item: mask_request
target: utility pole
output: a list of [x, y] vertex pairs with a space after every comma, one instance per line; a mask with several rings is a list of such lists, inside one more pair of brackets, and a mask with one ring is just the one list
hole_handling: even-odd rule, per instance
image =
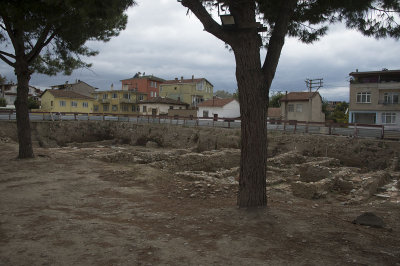
[[316, 92], [319, 88], [323, 87], [323, 78], [319, 78], [321, 79], [306, 79], [305, 81], [306, 85], [309, 90], [309, 92], [312, 92], [312, 89], [316, 88]]
[[[309, 113], [309, 121], [313, 121], [312, 118], [313, 118], [312, 111], [313, 108], [312, 99], [317, 92], [322, 86], [323, 88], [323, 79], [321, 78], [319, 79], [306, 79], [305, 84], [306, 82], [306, 85], [309, 90], [309, 95], [310, 93], [309, 100], [309, 109], [308, 107]], [[316, 88], [315, 92], [313, 93], [312, 94], [312, 89], [313, 89]]]

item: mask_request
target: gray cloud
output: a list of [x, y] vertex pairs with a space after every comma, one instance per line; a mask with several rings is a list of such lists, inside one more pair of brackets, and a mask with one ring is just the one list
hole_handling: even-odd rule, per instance
[[[84, 69], [78, 69], [69, 77], [59, 75], [52, 77], [34, 74], [30, 84], [45, 87], [79, 79], [101, 89], [108, 89], [113, 82], [115, 88], [121, 86], [120, 80], [131, 77], [138, 71], [168, 79], [182, 76], [187, 77], [204, 77], [214, 84], [216, 90], [226, 90], [232, 92], [236, 89], [235, 70], [235, 63], [233, 54], [226, 49], [224, 43], [204, 31], [203, 27], [193, 14], [186, 15], [186, 10], [177, 1], [163, 0], [148, 0], [139, 2], [139, 5], [128, 10], [129, 21], [126, 29], [117, 37], [106, 43], [96, 42], [88, 42], [88, 46], [101, 52], [98, 56], [86, 60], [94, 64], [90, 70]], [[276, 91], [301, 91], [306, 89], [304, 81], [307, 78], [324, 78], [324, 87], [320, 90], [323, 97], [334, 100], [348, 100], [348, 73], [357, 69], [361, 71], [378, 70], [382, 68], [395, 69], [399, 68], [396, 55], [400, 54], [400, 47], [397, 41], [391, 40], [377, 40], [364, 37], [354, 31], [347, 30], [341, 25], [334, 25], [327, 36], [323, 37], [320, 41], [310, 45], [303, 44], [292, 38], [288, 38], [283, 49], [281, 58], [271, 90]], [[13, 74], [13, 70], [4, 63], [0, 62], [0, 71], [10, 79], [16, 80]]]

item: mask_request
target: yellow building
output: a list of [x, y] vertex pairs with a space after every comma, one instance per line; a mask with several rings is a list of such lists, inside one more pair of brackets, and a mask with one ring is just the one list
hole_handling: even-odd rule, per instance
[[213, 98], [213, 86], [207, 79], [203, 78], [195, 79], [193, 75], [191, 79], [184, 79], [181, 77], [180, 81], [177, 77], [175, 80], [170, 80], [166, 81], [160, 85], [160, 90], [159, 95], [162, 97], [166, 97], [183, 102], [190, 104], [192, 107], [197, 105], [202, 102]]
[[93, 113], [104, 113], [127, 114], [138, 114], [139, 110], [139, 101], [148, 99], [145, 93], [141, 93], [133, 90], [111, 90], [107, 91], [97, 91], [92, 94], [94, 98]]
[[66, 112], [79, 113], [93, 113], [93, 98], [71, 91], [61, 90], [45, 90], [41, 96], [41, 111], [68, 113]]

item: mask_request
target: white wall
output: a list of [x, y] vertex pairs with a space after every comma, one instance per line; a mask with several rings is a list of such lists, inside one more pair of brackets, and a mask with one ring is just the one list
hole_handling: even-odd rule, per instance
[[[173, 109], [186, 109], [185, 106], [181, 105], [168, 104], [162, 103], [141, 103], [140, 105], [139, 103], [140, 109], [140, 113], [144, 115], [152, 115], [152, 109], [157, 109], [157, 114], [155, 115], [164, 114], [168, 114], [168, 110], [170, 109], [170, 106], [173, 106]], [[146, 112], [143, 112], [143, 106], [146, 106]]]
[[235, 100], [234, 100], [222, 107], [199, 107], [198, 112], [198, 117], [203, 117], [203, 111], [208, 111], [209, 118], [214, 116], [214, 114], [218, 114], [219, 119], [220, 118], [235, 118], [240, 117], [240, 108], [239, 103]]

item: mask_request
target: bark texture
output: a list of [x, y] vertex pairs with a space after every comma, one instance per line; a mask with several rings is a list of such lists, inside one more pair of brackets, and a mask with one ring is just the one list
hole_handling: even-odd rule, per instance
[[267, 205], [266, 186], [267, 141], [267, 130], [266, 126], [267, 118], [268, 91], [261, 70], [258, 42], [247, 41], [234, 49], [236, 61], [236, 76], [239, 90], [239, 94], [241, 117], [241, 154], [240, 165], [239, 188], [237, 203], [239, 207], [250, 207], [263, 206]]
[[21, 58], [16, 65], [15, 69], [17, 77], [18, 84], [17, 91], [16, 108], [17, 122], [17, 126], [19, 146], [19, 153], [18, 158], [22, 159], [27, 158], [33, 158], [34, 156], [32, 145], [31, 136], [31, 132], [29, 115], [28, 102], [29, 87], [30, 73], [27, 62]]

